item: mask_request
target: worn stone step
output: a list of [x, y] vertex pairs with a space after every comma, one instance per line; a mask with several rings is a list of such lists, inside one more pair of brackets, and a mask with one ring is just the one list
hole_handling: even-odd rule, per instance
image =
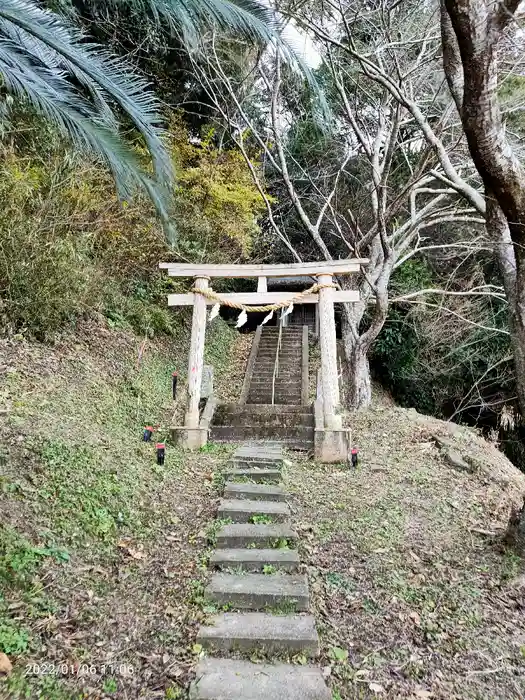
[[242, 458], [232, 458], [228, 463], [232, 468], [239, 469], [262, 469], [264, 470], [281, 469], [283, 464], [282, 460], [250, 461], [246, 461]]
[[254, 522], [253, 518], [260, 516], [271, 518], [271, 522], [283, 522], [289, 519], [290, 515], [290, 509], [286, 503], [271, 501], [250, 501], [235, 499], [228, 499], [224, 498], [219, 504], [218, 513], [218, 517], [222, 519], [229, 519], [234, 523], [247, 523]]
[[231, 613], [227, 612], [213, 617], [208, 625], [200, 627], [197, 637], [197, 642], [207, 649], [220, 652], [237, 651], [249, 652], [254, 650], [273, 653], [283, 652], [292, 655], [299, 653], [315, 658], [319, 653], [319, 640], [313, 616], [307, 614], [282, 616], [265, 613]]
[[[300, 375], [298, 375], [297, 378], [291, 379], [286, 379], [281, 377], [277, 378], [275, 383], [276, 391], [278, 387], [282, 390], [287, 389], [295, 390], [296, 386], [300, 389], [301, 384]], [[255, 377], [251, 379], [250, 385], [250, 389], [254, 389], [261, 388], [268, 389], [268, 381], [270, 381], [270, 391], [271, 389], [271, 379]]]
[[263, 469], [274, 468], [281, 468], [283, 463], [283, 457], [272, 457], [261, 453], [261, 458], [256, 458], [252, 456], [233, 455], [227, 463], [233, 465], [237, 468], [241, 467], [265, 468]]
[[205, 595], [207, 599], [219, 605], [229, 605], [236, 609], [257, 610], [263, 610], [270, 607], [277, 607], [285, 611], [306, 612], [309, 607], [309, 595], [308, 584], [306, 576], [299, 574], [282, 574], [268, 575], [251, 573], [239, 574], [215, 573], [205, 591]]
[[[255, 405], [245, 404], [241, 405], [237, 404], [222, 404], [217, 410], [217, 412], [221, 410], [232, 415], [243, 415], [245, 411], [267, 414], [281, 413], [282, 410], [271, 404], [263, 405]], [[312, 410], [312, 406], [309, 404], [304, 405], [286, 406], [285, 413], [304, 413]]]
[[258, 460], [263, 459], [282, 459], [283, 454], [281, 446], [274, 441], [250, 441], [236, 450], [233, 457], [238, 458]]
[[258, 664], [241, 660], [206, 657], [199, 661], [196, 671], [196, 679], [192, 683], [190, 689], [190, 700], [331, 700], [331, 693], [326, 685], [320, 668], [312, 665], [274, 664]]
[[[226, 480], [245, 479], [258, 483], [279, 483], [281, 480], [281, 469], [268, 469], [246, 468], [241, 468], [227, 467], [223, 473]], [[212, 429], [212, 438], [217, 440], [217, 437], [214, 437], [214, 433]]]
[[242, 425], [237, 425], [233, 426], [212, 426], [212, 436], [214, 439], [219, 438], [235, 440], [240, 440], [254, 438], [268, 437], [288, 439], [313, 440], [314, 436], [314, 427], [308, 427], [284, 426], [277, 427], [258, 425], [254, 426]]
[[255, 501], [276, 501], [281, 502], [286, 501], [287, 494], [281, 487], [262, 484], [240, 483], [226, 482], [224, 489], [224, 497], [230, 499], [243, 499]]
[[[296, 368], [284, 371], [280, 371], [278, 375], [276, 375], [275, 380], [276, 382], [285, 383], [291, 383], [300, 382], [302, 378], [302, 373]], [[253, 373], [250, 380], [250, 384], [255, 383], [268, 382], [273, 383], [274, 374], [272, 369], [258, 368]]]
[[286, 541], [289, 545], [293, 546], [297, 545], [298, 535], [288, 524], [263, 525], [261, 524], [229, 524], [222, 527], [217, 534], [217, 548], [273, 548], [276, 544]]
[[213, 424], [217, 426], [232, 425], [257, 425], [279, 427], [295, 426], [300, 427], [314, 427], [314, 417], [312, 412], [303, 414], [293, 413], [272, 414], [267, 416], [261, 414], [248, 412], [243, 416], [222, 415], [219, 419], [215, 419]]
[[238, 569], [253, 573], [257, 572], [268, 573], [264, 571], [265, 567], [271, 566], [277, 571], [292, 573], [299, 571], [300, 560], [297, 550], [291, 549], [268, 549], [246, 548], [224, 549], [219, 548], [214, 551], [210, 558], [210, 566], [222, 569]]
[[[275, 405], [289, 405], [296, 404], [301, 398], [299, 392], [293, 394], [281, 395], [276, 393], [274, 396]], [[266, 403], [272, 400], [271, 393], [250, 393], [249, 397], [252, 404], [258, 402], [256, 401], [261, 401], [261, 403]]]

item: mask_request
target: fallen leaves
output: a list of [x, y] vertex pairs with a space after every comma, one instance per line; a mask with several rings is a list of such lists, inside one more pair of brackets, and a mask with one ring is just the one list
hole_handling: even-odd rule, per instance
[[133, 559], [138, 560], [146, 559], [146, 555], [142, 549], [137, 546], [132, 546], [131, 540], [126, 539], [122, 539], [117, 542], [117, 547], [123, 550], [127, 555]]
[[368, 686], [371, 691], [377, 694], [381, 694], [385, 692], [385, 688], [381, 684], [373, 682], [368, 684]]

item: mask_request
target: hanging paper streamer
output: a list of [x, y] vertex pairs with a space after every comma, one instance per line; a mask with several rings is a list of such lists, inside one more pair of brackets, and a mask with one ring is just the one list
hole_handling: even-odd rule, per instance
[[242, 326], [247, 322], [248, 318], [247, 314], [245, 310], [243, 310], [240, 314], [237, 320], [236, 327], [236, 328], [240, 328]]
[[281, 316], [281, 319], [288, 315], [292, 312], [294, 307], [293, 303], [291, 303], [283, 312]]
[[273, 316], [274, 312], [273, 310], [268, 314], [267, 314], [263, 320], [261, 325], [263, 325], [270, 321]]
[[220, 309], [220, 305], [221, 304], [217, 303], [212, 308], [209, 315], [209, 321], [211, 321], [216, 317], [218, 316]]

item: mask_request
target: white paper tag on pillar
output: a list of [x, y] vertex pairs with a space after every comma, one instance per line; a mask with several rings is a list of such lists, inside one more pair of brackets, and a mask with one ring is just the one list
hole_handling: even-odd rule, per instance
[[212, 308], [209, 315], [209, 321], [211, 321], [216, 317], [219, 315], [220, 307], [220, 303], [216, 303]]
[[283, 312], [281, 316], [281, 318], [283, 318], [290, 314], [293, 310], [294, 306], [292, 302]]
[[243, 310], [240, 314], [237, 320], [236, 327], [236, 328], [240, 328], [241, 327], [247, 322], [248, 318], [247, 314], [245, 310]]
[[265, 325], [266, 323], [272, 319], [274, 312], [273, 310], [266, 315], [261, 324], [261, 325]]

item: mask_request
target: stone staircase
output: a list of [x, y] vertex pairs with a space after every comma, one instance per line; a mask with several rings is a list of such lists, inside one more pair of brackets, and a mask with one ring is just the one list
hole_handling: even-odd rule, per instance
[[308, 350], [304, 346], [303, 327], [282, 328], [281, 349], [279, 355], [279, 373], [275, 380], [275, 392], [272, 388], [278, 339], [278, 328], [263, 327], [255, 361], [250, 377], [246, 404], [222, 404], [216, 410], [211, 428], [211, 440], [218, 442], [240, 442], [254, 440], [268, 440], [279, 441], [291, 449], [308, 450], [313, 447], [314, 437], [314, 417], [312, 405], [302, 405], [303, 395], [303, 373], [308, 373], [308, 367], [303, 362], [303, 354]]
[[[281, 444], [269, 442], [261, 444], [249, 444], [238, 448], [225, 472], [227, 481], [218, 514], [219, 518], [229, 518], [231, 522], [220, 529], [217, 536], [217, 547], [210, 559], [210, 565], [215, 571], [206, 590], [206, 598], [217, 606], [227, 608], [227, 612], [218, 613], [199, 630], [197, 641], [209, 655], [199, 661], [190, 691], [190, 700], [329, 700], [331, 696], [319, 667], [311, 663], [303, 665], [283, 662], [283, 657], [288, 658], [298, 654], [312, 660], [319, 654], [319, 641], [313, 617], [309, 613], [309, 590], [306, 576], [300, 573], [300, 561], [295, 547], [298, 538], [288, 521], [290, 517], [285, 491], [278, 484], [283, 460]], [[256, 663], [232, 656], [249, 655], [258, 652], [268, 657], [265, 663]], [[270, 662], [275, 655], [281, 661]]]
[[[303, 334], [302, 327], [284, 327], [282, 331], [278, 373], [275, 383], [274, 403], [297, 406], [301, 404], [302, 360], [302, 338]], [[256, 361], [252, 374], [248, 393], [247, 404], [272, 404], [272, 385], [279, 334], [278, 328], [265, 326], [262, 330]]]

